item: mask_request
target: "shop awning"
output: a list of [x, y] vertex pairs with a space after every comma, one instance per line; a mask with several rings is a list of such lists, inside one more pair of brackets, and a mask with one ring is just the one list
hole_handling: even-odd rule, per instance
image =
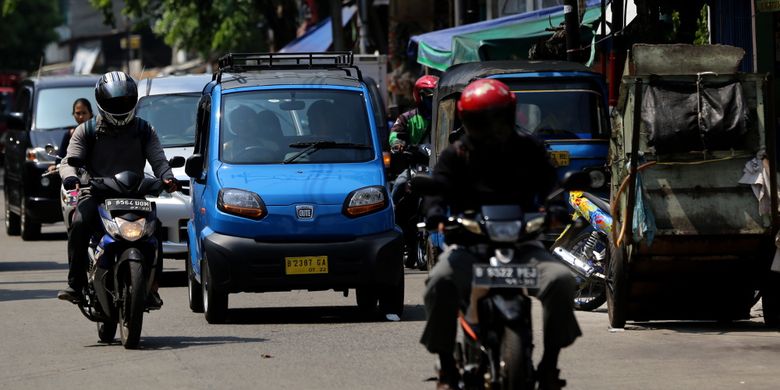
[[[332, 43], [332, 27], [331, 18], [328, 17], [310, 29], [305, 34], [289, 43], [278, 52], [285, 53], [320, 52], [328, 51]], [[346, 26], [357, 12], [357, 5], [342, 7], [342, 25]]]
[[[521, 40], [529, 41], [542, 36], [552, 35], [546, 28], [555, 27], [564, 21], [563, 6], [557, 6], [534, 11], [436, 31], [411, 37], [412, 43], [417, 45], [417, 62], [423, 65], [440, 70], [446, 70], [449, 66], [460, 63], [480, 61], [480, 51], [487, 47], [496, 47], [513, 45], [516, 49]], [[592, 26], [601, 18], [600, 0], [587, 0], [586, 5], [586, 11], [583, 17], [583, 25]]]

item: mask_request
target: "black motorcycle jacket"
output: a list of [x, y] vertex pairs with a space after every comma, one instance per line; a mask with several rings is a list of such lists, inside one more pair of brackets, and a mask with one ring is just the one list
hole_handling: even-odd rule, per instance
[[424, 205], [429, 222], [438, 222], [446, 219], [448, 207], [451, 214], [455, 215], [468, 211], [478, 211], [480, 206], [494, 204], [518, 204], [527, 212], [535, 212], [555, 186], [557, 179], [555, 170], [550, 161], [543, 144], [532, 136], [512, 132], [509, 138], [501, 143], [489, 144], [476, 144], [467, 134], [443, 151], [433, 171], [433, 178], [441, 190], [441, 195], [427, 196]]
[[86, 132], [86, 122], [77, 127], [69, 143], [67, 154], [60, 167], [60, 175], [64, 179], [70, 176], [77, 176], [75, 167], [69, 165], [69, 159], [75, 157], [85, 162], [87, 171], [91, 177], [110, 177], [120, 172], [131, 171], [143, 176], [146, 161], [148, 160], [156, 177], [163, 179], [174, 179], [163, 149], [154, 129], [144, 119], [136, 118], [123, 129], [115, 129], [98, 114], [95, 124], [95, 133], [91, 135]]

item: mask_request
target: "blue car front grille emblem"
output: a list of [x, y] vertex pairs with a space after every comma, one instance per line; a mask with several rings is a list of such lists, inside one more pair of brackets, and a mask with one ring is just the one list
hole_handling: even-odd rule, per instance
[[296, 215], [299, 220], [309, 220], [313, 219], [314, 213], [314, 207], [311, 205], [299, 205], [297, 206], [296, 207]]

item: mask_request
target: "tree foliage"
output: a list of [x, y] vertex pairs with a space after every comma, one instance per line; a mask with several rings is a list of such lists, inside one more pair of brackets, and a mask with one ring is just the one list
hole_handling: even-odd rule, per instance
[[[295, 2], [291, 0], [125, 0], [124, 14], [128, 16], [137, 24], [150, 25], [155, 33], [163, 37], [166, 43], [171, 46], [198, 53], [205, 58], [213, 58], [220, 53], [228, 51], [264, 51], [269, 49], [269, 27], [272, 31], [276, 43], [289, 41], [294, 36], [295, 26]], [[90, 0], [93, 6], [103, 11], [107, 23], [113, 23], [113, 0]]]
[[58, 38], [55, 28], [63, 23], [60, 13], [57, 0], [0, 0], [0, 38], [0, 69], [34, 70], [38, 67], [43, 56], [46, 46], [50, 43], [55, 42]]

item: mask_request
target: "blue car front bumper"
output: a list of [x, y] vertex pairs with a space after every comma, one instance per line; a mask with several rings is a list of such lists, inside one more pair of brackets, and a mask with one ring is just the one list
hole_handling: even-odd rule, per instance
[[[208, 261], [213, 283], [231, 293], [240, 292], [258, 292], [304, 290], [343, 290], [371, 285], [393, 286], [403, 272], [402, 250], [403, 246], [401, 230], [395, 229], [390, 231], [374, 235], [359, 237], [349, 241], [331, 242], [263, 242], [252, 239], [212, 233], [203, 239], [204, 258]], [[328, 273], [307, 275], [287, 275], [285, 268], [285, 257], [302, 257], [305, 256], [328, 256]]]

